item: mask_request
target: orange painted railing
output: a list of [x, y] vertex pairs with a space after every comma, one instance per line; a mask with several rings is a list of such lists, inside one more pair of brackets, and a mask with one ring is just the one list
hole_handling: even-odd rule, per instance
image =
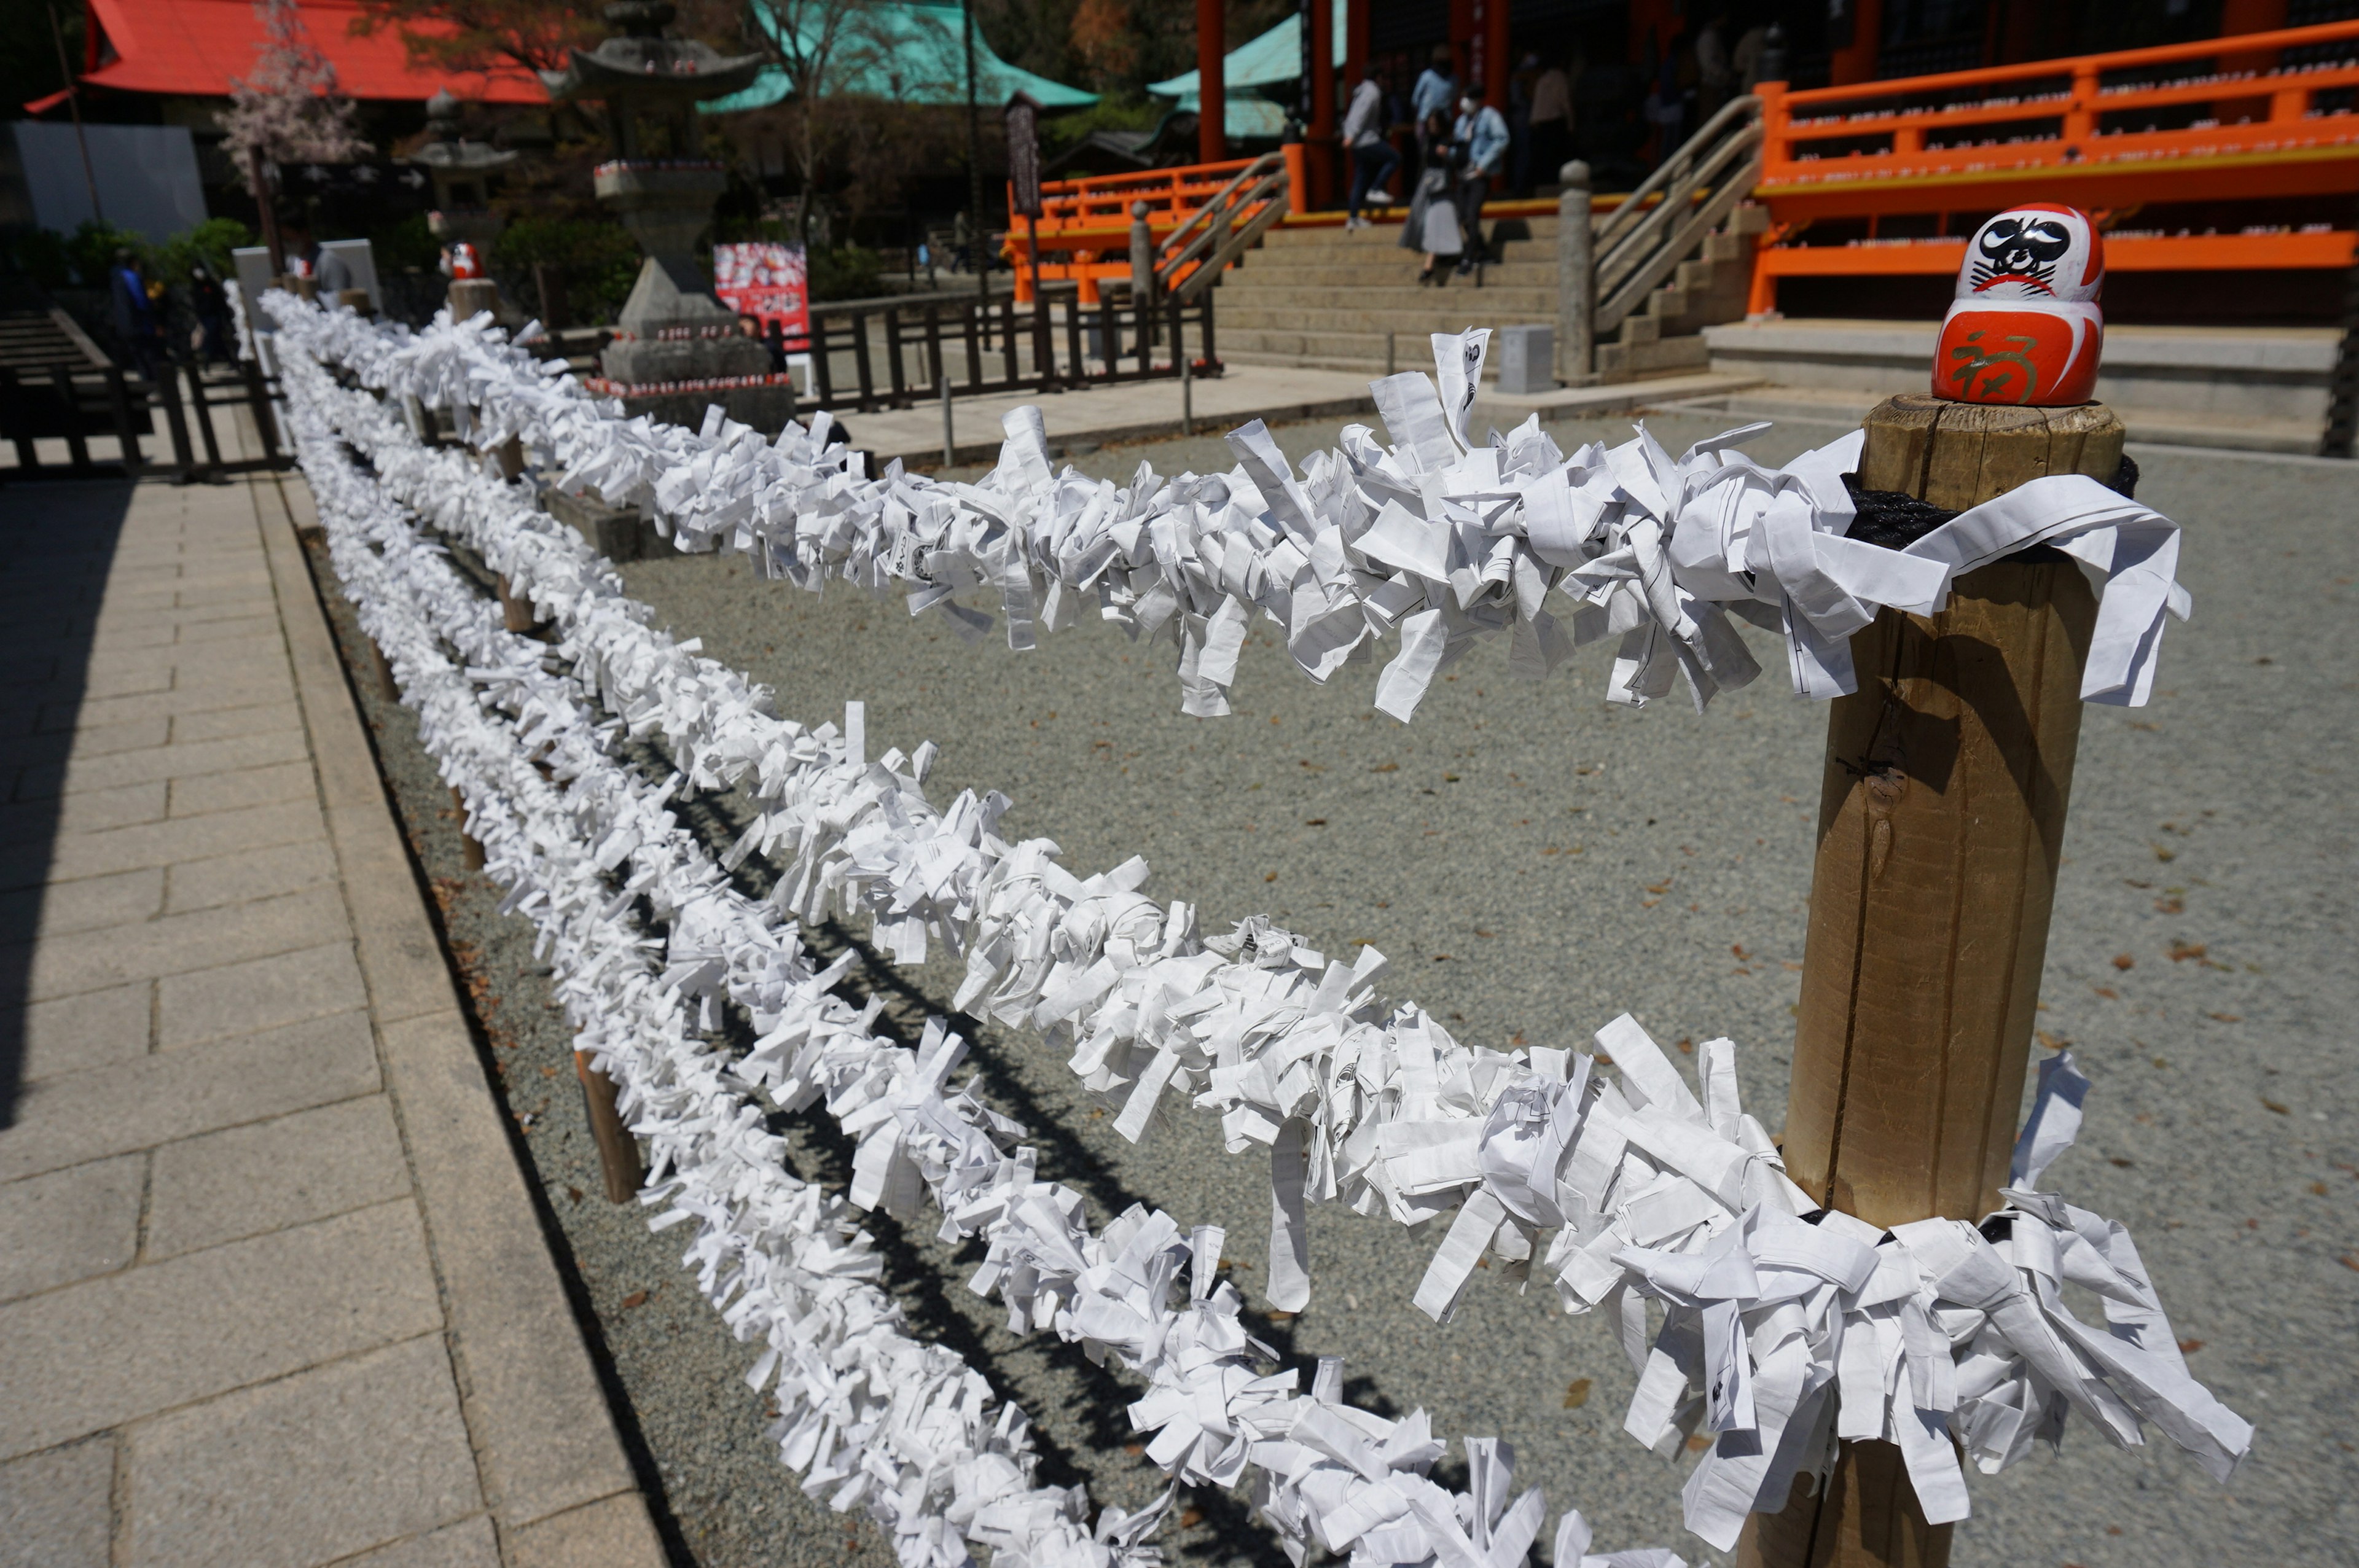
[[[1037, 222], [1041, 280], [1080, 282], [1080, 303], [1097, 305], [1102, 282], [1130, 277], [1129, 246], [1134, 202], [1146, 201], [1147, 224], [1158, 247], [1256, 160], [1234, 160], [1041, 184], [1043, 212]], [[1017, 299], [1029, 300], [1031, 281], [1029, 232], [1026, 220], [1015, 212], [1012, 183], [1009, 188], [1010, 216], [1005, 252], [1016, 269]], [[1259, 211], [1258, 205], [1236, 217], [1241, 223]]]
[[[2359, 21], [1794, 93], [1764, 84], [1765, 168], [1756, 196], [1772, 213], [1772, 241], [1757, 249], [1751, 309], [1774, 310], [1778, 277], [1953, 273], [1962, 257], [1963, 234], [1982, 214], [2023, 200], [2057, 200], [2092, 210], [2107, 228], [2107, 268], [2118, 271], [2342, 267], [2353, 265], [2354, 232], [2327, 224], [2260, 226], [2235, 233], [2139, 232], [2134, 210], [2145, 205], [2345, 194], [2359, 190], [2359, 115], [2345, 103], [2359, 87]], [[1882, 219], [1938, 214], [1935, 236], [1886, 241], [1875, 232]], [[1813, 223], [1865, 219], [1867, 234], [1835, 244], [1808, 243]]]

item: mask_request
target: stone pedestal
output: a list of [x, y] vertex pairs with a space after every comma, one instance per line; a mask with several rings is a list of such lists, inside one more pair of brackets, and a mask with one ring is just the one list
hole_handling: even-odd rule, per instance
[[590, 544], [611, 561], [623, 562], [660, 555], [669, 549], [669, 545], [636, 508], [612, 506], [595, 495], [573, 495], [552, 488], [544, 492], [544, 504], [550, 514], [576, 530]]
[[773, 434], [794, 414], [794, 389], [788, 375], [773, 372], [767, 347], [742, 332], [735, 314], [713, 297], [694, 256], [694, 243], [728, 181], [723, 167], [702, 157], [695, 103], [740, 90], [753, 81], [762, 63], [756, 56], [724, 59], [700, 42], [664, 36], [674, 12], [668, 0], [624, 0], [606, 8], [607, 19], [626, 30], [591, 51], [574, 50], [568, 71], [544, 74], [553, 99], [600, 98], [609, 103], [618, 157], [595, 170], [596, 195], [631, 232], [647, 257], [601, 362], [602, 375], [587, 383], [592, 392], [622, 401], [625, 411], [696, 428], [714, 404], [730, 417]]

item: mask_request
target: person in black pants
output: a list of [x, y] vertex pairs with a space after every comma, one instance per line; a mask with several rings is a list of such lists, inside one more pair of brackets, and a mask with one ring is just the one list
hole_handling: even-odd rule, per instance
[[1367, 222], [1359, 213], [1372, 190], [1381, 194], [1400, 166], [1400, 156], [1386, 138], [1388, 119], [1386, 85], [1380, 74], [1372, 71], [1355, 89], [1343, 127], [1343, 139], [1353, 163], [1353, 178], [1347, 207], [1347, 228], [1364, 227]]

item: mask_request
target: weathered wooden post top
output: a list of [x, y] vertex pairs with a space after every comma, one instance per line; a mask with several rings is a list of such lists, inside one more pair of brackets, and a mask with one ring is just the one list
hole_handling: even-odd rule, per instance
[[709, 404], [720, 404], [732, 417], [774, 432], [792, 415], [791, 380], [772, 373], [767, 349], [742, 332], [735, 314], [713, 297], [693, 251], [728, 180], [723, 165], [705, 157], [695, 104], [751, 86], [763, 63], [760, 56], [723, 57], [701, 42], [664, 36], [676, 10], [667, 0], [621, 0], [602, 13], [624, 32], [590, 50], [574, 49], [567, 70], [541, 73], [553, 100], [600, 99], [608, 104], [617, 157], [594, 170], [596, 195], [635, 235], [646, 257], [592, 389], [622, 399], [628, 413], [697, 427]]
[[[1886, 1227], [1940, 1216], [1973, 1221], [1999, 1207], [2018, 1124], [2079, 732], [2082, 676], [2097, 612], [2093, 591], [2075, 561], [2037, 546], [1959, 577], [1944, 609], [1930, 617], [1886, 609], [1851, 642], [1857, 689], [1832, 705], [1784, 1158], [1792, 1179], [1825, 1205]], [[1900, 548], [1955, 514], [2045, 475], [2079, 473], [2124, 488], [2123, 427], [2110, 409], [2092, 401], [2102, 344], [2103, 241], [2085, 213], [2039, 203], [1996, 214], [1973, 235], [1938, 344], [1930, 393], [1893, 396], [1869, 413], [1856, 481], [1862, 507], [1852, 535]], [[1806, 1475], [1783, 1514], [1753, 1516], [1738, 1560], [1756, 1568], [1942, 1568], [1952, 1526], [1928, 1522], [1894, 1444], [1847, 1441], [1822, 1493]]]

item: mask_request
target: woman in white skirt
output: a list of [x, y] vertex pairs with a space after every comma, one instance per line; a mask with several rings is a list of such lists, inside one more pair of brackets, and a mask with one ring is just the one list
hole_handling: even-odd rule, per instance
[[1449, 140], [1449, 123], [1437, 114], [1428, 120], [1430, 157], [1414, 189], [1398, 243], [1406, 249], [1422, 252], [1426, 259], [1418, 277], [1420, 285], [1445, 286], [1452, 268], [1449, 265], [1436, 266], [1437, 259], [1451, 263], [1462, 254], [1463, 244], [1457, 211], [1453, 201], [1451, 172], [1457, 150]]

